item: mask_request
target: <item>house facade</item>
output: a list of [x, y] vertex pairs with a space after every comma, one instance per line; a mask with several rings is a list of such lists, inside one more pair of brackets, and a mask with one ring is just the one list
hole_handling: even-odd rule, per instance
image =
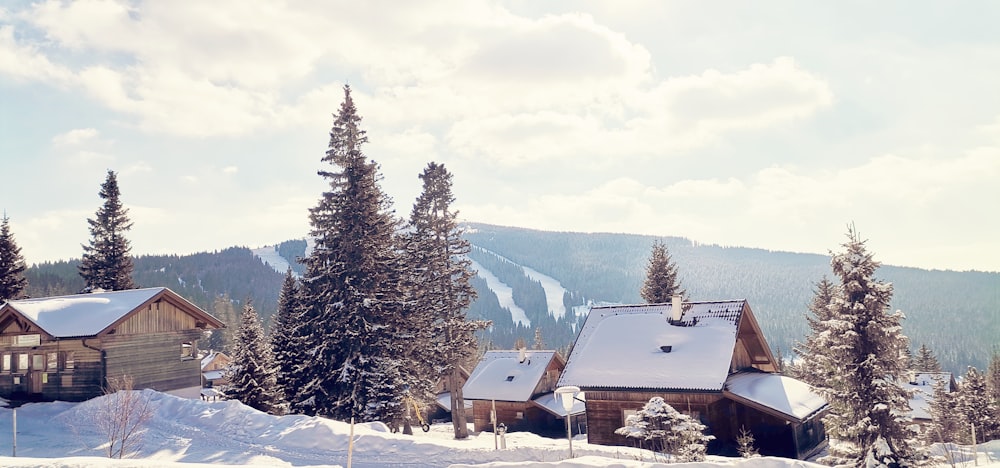
[[613, 431], [625, 425], [625, 418], [639, 409], [654, 396], [659, 396], [676, 409], [701, 421], [715, 438], [708, 446], [709, 453], [727, 455], [735, 454], [741, 427], [752, 432], [762, 454], [804, 459], [825, 447], [826, 436], [820, 419], [827, 407], [826, 402], [802, 382], [776, 374], [777, 365], [748, 303], [744, 301], [681, 302], [677, 297], [672, 303], [593, 307], [576, 341], [558, 385], [574, 385], [585, 391], [589, 442], [608, 445], [629, 445], [633, 442]]
[[[518, 351], [487, 351], [471, 373], [463, 388], [464, 400], [472, 402], [474, 431], [493, 431], [492, 413], [496, 415], [496, 422], [504, 424], [508, 431], [528, 431], [544, 435], [554, 435], [565, 434], [565, 411], [554, 399], [553, 392], [566, 362], [556, 351], [522, 350]], [[580, 422], [577, 416], [583, 409], [581, 404], [577, 411], [570, 411], [576, 422]]]
[[129, 375], [136, 389], [147, 388], [163, 391], [200, 386], [202, 377], [197, 345], [205, 331], [225, 327], [220, 321], [170, 290], [162, 287], [9, 301], [0, 307], [0, 397], [14, 400], [47, 401], [53, 400], [80, 401], [101, 395], [109, 379]]

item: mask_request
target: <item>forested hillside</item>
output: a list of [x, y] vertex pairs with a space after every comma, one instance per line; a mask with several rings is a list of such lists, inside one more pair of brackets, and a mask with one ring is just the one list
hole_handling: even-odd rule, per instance
[[[664, 242], [678, 267], [680, 280], [692, 300], [747, 299], [758, 318], [770, 344], [789, 357], [794, 342], [802, 340], [807, 332], [806, 305], [813, 295], [813, 284], [831, 273], [828, 256], [702, 245], [683, 238], [663, 237]], [[947, 370], [961, 374], [969, 364], [984, 370], [992, 349], [1000, 340], [1000, 273], [939, 271], [889, 266], [882, 266], [876, 276], [894, 284], [893, 309], [901, 309], [907, 316], [903, 326], [914, 350], [925, 343], [933, 350]], [[624, 234], [590, 234], [541, 231], [481, 224], [468, 224], [467, 236], [474, 246], [493, 252], [518, 265], [526, 266], [557, 279], [577, 301], [641, 303], [639, 294], [652, 244], [658, 237]], [[549, 343], [550, 347], [561, 347], [562, 343]]]
[[[585, 317], [573, 314], [573, 308], [590, 302], [641, 303], [639, 292], [654, 239], [663, 240], [678, 268], [680, 281], [692, 300], [748, 299], [771, 345], [788, 357], [795, 342], [804, 339], [807, 329], [805, 317], [815, 282], [831, 274], [828, 256], [703, 245], [682, 238], [616, 234], [591, 234], [541, 231], [483, 224], [468, 224], [466, 236], [474, 246], [470, 256], [510, 289], [513, 302], [523, 310], [532, 326], [519, 326], [481, 276], [472, 281], [480, 297], [470, 306], [469, 316], [492, 320], [494, 325], [480, 336], [484, 346], [510, 349], [519, 338], [531, 347], [538, 327], [545, 349], [567, 349]], [[926, 343], [947, 370], [963, 375], [968, 364], [985, 370], [992, 347], [1000, 343], [1000, 273], [942, 271], [890, 266], [882, 266], [876, 276], [894, 284], [893, 309], [900, 309], [908, 316], [903, 325], [913, 350]], [[208, 311], [217, 313], [219, 298], [231, 301], [237, 311], [245, 298], [252, 298], [265, 324], [274, 313], [283, 275], [265, 264], [248, 249], [235, 247], [216, 252], [181, 256], [144, 256], [136, 258], [135, 280], [141, 287], [167, 286]], [[31, 297], [77, 293], [83, 286], [75, 260], [34, 265], [27, 270]], [[558, 317], [548, 307], [542, 285], [525, 271], [525, 266], [557, 281], [564, 290], [565, 315]], [[298, 269], [295, 259], [305, 254], [305, 240], [290, 240], [277, 245], [276, 251]]]

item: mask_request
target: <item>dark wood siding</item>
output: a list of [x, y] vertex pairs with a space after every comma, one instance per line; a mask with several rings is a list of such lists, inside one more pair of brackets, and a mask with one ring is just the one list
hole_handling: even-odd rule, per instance
[[[15, 364], [9, 372], [0, 371], [0, 396], [17, 399], [38, 400], [82, 401], [101, 393], [102, 371], [100, 352], [85, 347], [81, 339], [59, 340], [48, 339], [33, 347], [15, 347], [8, 344], [0, 346], [0, 357], [8, 353]], [[58, 364], [54, 370], [45, 366], [38, 369], [34, 368], [31, 356], [41, 355], [46, 364], [49, 353], [56, 353]], [[28, 354], [29, 369], [17, 368], [17, 355]], [[67, 356], [72, 356], [73, 368], [67, 368]]]
[[144, 334], [195, 329], [197, 320], [191, 315], [165, 300], [158, 300], [147, 305], [134, 313], [128, 318], [114, 327], [114, 335]]
[[623, 436], [618, 435], [613, 432], [624, 425], [625, 410], [640, 410], [653, 396], [659, 396], [676, 409], [686, 414], [697, 416], [702, 423], [707, 424], [712, 413], [709, 409], [723, 398], [721, 393], [672, 393], [617, 391], [599, 391], [587, 390], [586, 395], [586, 407], [589, 442], [604, 445], [630, 445], [630, 441]]
[[200, 361], [193, 357], [181, 358], [182, 343], [190, 343], [192, 353], [196, 351], [198, 339], [202, 336], [202, 330], [194, 330], [136, 335], [113, 335], [102, 337], [102, 343], [105, 353], [107, 376], [111, 377], [128, 375], [132, 377], [136, 389], [149, 388], [161, 391], [166, 391], [201, 385]]
[[[558, 419], [531, 403], [496, 401], [497, 422], [506, 424], [508, 432], [525, 431], [546, 435], [566, 434], [562, 419]], [[477, 400], [473, 402], [473, 419], [475, 431], [493, 431], [493, 426], [489, 416], [492, 406], [492, 401]]]

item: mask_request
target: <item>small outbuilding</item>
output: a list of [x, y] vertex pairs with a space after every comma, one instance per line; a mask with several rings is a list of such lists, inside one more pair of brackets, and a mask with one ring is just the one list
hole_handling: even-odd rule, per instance
[[149, 388], [161, 391], [200, 387], [202, 378], [198, 347], [205, 331], [225, 327], [222, 322], [167, 288], [150, 288], [9, 301], [0, 307], [0, 397], [15, 400], [46, 401], [55, 400], [80, 401], [101, 395], [109, 379], [127, 375], [132, 379], [134, 388]]
[[[565, 423], [566, 412], [554, 398], [553, 392], [566, 362], [557, 352], [549, 350], [522, 350], [516, 351], [487, 351], [472, 372], [463, 388], [464, 400], [472, 402], [474, 431], [493, 431], [493, 421], [491, 415], [495, 412], [497, 424], [504, 424], [508, 431], [526, 431], [548, 436], [566, 434]], [[586, 425], [582, 403], [569, 412], [575, 426], [579, 428]]]
[[821, 420], [828, 404], [805, 383], [778, 374], [775, 359], [746, 300], [699, 302], [682, 302], [676, 297], [673, 303], [602, 306], [592, 308], [570, 355], [558, 385], [573, 385], [585, 391], [589, 442], [608, 445], [629, 445], [630, 441], [614, 431], [625, 425], [625, 419], [655, 396], [661, 397], [678, 411], [698, 419], [715, 438], [708, 446], [709, 454], [732, 455], [738, 450], [736, 440], [743, 427], [754, 435], [761, 454], [805, 459], [826, 446], [826, 435]]

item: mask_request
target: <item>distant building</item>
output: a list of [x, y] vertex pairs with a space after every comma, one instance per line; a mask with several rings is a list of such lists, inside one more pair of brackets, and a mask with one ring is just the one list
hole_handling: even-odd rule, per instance
[[744, 300], [682, 303], [678, 297], [673, 303], [606, 306], [592, 308], [569, 357], [558, 385], [574, 385], [585, 391], [589, 442], [610, 445], [629, 445], [633, 442], [613, 432], [624, 425], [626, 417], [638, 410], [654, 396], [661, 397], [677, 410], [699, 420], [716, 439], [708, 445], [709, 454], [735, 455], [741, 426], [752, 432], [761, 454], [803, 459], [819, 452], [826, 444], [826, 434], [820, 419], [828, 407], [827, 402], [802, 382], [778, 374], [775, 361], [748, 303]]
[[[517, 351], [487, 351], [472, 372], [463, 388], [464, 399], [473, 403], [473, 421], [475, 431], [493, 431], [491, 414], [495, 410], [497, 424], [503, 423], [509, 431], [528, 431], [543, 435], [556, 435], [565, 434], [565, 422], [566, 412], [553, 396], [553, 391], [566, 362], [557, 352], [549, 350], [521, 350]], [[570, 412], [574, 427], [585, 427], [582, 402]]]
[[167, 288], [161, 287], [9, 301], [0, 307], [0, 397], [15, 400], [49, 400], [82, 401], [102, 394], [109, 377], [131, 376], [135, 389], [148, 388], [165, 391], [201, 386], [201, 376], [198, 343], [205, 331], [224, 327], [223, 323]]
[[911, 392], [909, 403], [911, 410], [911, 418], [917, 425], [918, 430], [931, 421], [930, 405], [933, 401], [934, 389], [939, 383], [944, 385], [944, 390], [948, 393], [954, 392], [957, 388], [957, 384], [952, 374], [948, 372], [912, 372], [909, 377], [909, 382], [903, 387]]
[[218, 351], [210, 350], [210, 352], [201, 359], [202, 382], [202, 386], [206, 388], [211, 388], [229, 383], [226, 372], [232, 359], [226, 354]]

